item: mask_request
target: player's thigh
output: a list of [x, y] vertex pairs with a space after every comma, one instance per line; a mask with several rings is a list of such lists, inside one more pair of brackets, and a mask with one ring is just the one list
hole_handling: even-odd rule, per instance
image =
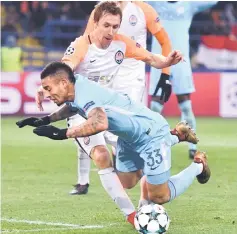
[[144, 166], [144, 162], [137, 152], [134, 152], [131, 148], [130, 149], [126, 143], [119, 139], [118, 140], [116, 154], [116, 167], [117, 171], [122, 183], [125, 188], [131, 188], [135, 186], [142, 176], [142, 170]]
[[122, 184], [125, 189], [130, 189], [134, 187], [138, 182], [141, 178], [143, 174], [142, 170], [137, 170], [139, 171], [129, 172], [123, 172], [117, 171], [117, 174]]

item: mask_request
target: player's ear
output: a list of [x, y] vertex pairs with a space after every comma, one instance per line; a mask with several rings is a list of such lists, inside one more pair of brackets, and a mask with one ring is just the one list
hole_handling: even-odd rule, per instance
[[61, 83], [65, 89], [68, 85], [69, 83], [69, 80], [65, 78], [63, 78], [62, 80], [61, 78]]

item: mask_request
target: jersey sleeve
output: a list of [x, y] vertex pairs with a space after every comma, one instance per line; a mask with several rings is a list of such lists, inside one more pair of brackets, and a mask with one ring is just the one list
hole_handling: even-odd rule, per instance
[[137, 60], [140, 60], [145, 62], [147, 59], [147, 58], [151, 56], [151, 53], [142, 47], [141, 46], [139, 43], [137, 43], [133, 40], [123, 35], [117, 34], [115, 38], [115, 40], [117, 40], [121, 41], [125, 43], [126, 47], [125, 57], [128, 58], [133, 58]]
[[147, 3], [140, 1], [134, 1], [135, 4], [139, 6], [142, 10], [144, 14], [146, 22], [146, 26], [147, 28], [153, 35], [160, 31], [163, 28], [161, 22], [160, 24], [160, 19], [157, 12], [156, 11], [152, 6]]
[[94, 11], [96, 10], [93, 10], [90, 15], [87, 25], [86, 29], [85, 30], [85, 34], [87, 34], [91, 33], [94, 29]]
[[190, 2], [191, 6], [190, 7], [193, 12], [193, 14], [195, 14], [199, 12], [204, 11], [214, 6], [217, 2], [218, 1], [193, 1], [195, 2]]
[[63, 56], [62, 61], [71, 67], [74, 72], [80, 63], [84, 58], [88, 50], [88, 44], [85, 38], [85, 36], [82, 36], [78, 38], [73, 42], [70, 45], [67, 49]]

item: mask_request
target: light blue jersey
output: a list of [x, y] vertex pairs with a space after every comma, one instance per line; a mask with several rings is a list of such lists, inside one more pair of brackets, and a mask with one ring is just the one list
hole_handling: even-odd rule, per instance
[[[108, 131], [118, 136], [117, 151], [117, 166], [118, 170], [125, 172], [143, 169], [145, 174], [149, 175], [160, 174], [169, 170], [170, 166], [170, 159], [168, 161], [160, 156], [160, 144], [171, 146], [170, 137], [170, 129], [166, 120], [159, 114], [150, 110], [142, 104], [133, 102], [128, 96], [106, 88], [79, 75], [76, 75], [77, 80], [75, 86], [75, 99], [73, 105], [80, 109], [80, 114], [87, 116], [90, 111], [97, 107], [103, 107], [108, 117], [109, 127]], [[154, 160], [156, 156], [160, 160]], [[165, 152], [165, 156], [170, 155]]]
[[[194, 14], [205, 10], [211, 7], [217, 3], [215, 2], [204, 2], [178, 1], [174, 3], [170, 3], [166, 1], [152, 1], [148, 2], [154, 7], [159, 15], [160, 20], [162, 25], [166, 31], [171, 41], [173, 51], [174, 50], [180, 50], [184, 56], [186, 62], [182, 62], [176, 65], [171, 67], [171, 78], [173, 89], [174, 94], [184, 94], [191, 93], [195, 91], [192, 78], [192, 74], [191, 65], [189, 57], [189, 30]], [[151, 68], [150, 94], [153, 95], [155, 89], [160, 77], [161, 71], [157, 69]], [[161, 48], [157, 40], [152, 39], [152, 53], [161, 53]]]

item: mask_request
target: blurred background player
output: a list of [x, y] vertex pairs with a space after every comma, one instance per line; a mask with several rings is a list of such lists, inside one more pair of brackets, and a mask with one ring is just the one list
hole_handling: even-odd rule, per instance
[[[168, 34], [172, 44], [172, 47], [181, 50], [187, 62], [177, 64], [179, 65], [171, 67], [171, 76], [172, 90], [176, 95], [181, 114], [181, 119], [187, 121], [192, 128], [196, 130], [196, 122], [192, 107], [190, 96], [195, 90], [193, 82], [191, 65], [189, 57], [189, 30], [194, 14], [209, 8], [216, 4], [216, 2], [197, 2], [175, 1], [153, 1], [155, 2], [148, 2], [155, 8], [159, 15], [161, 22]], [[159, 100], [163, 90], [159, 89], [161, 84], [164, 82], [160, 77], [160, 71], [151, 67], [150, 84], [149, 92], [152, 97], [150, 108], [154, 111], [161, 113], [163, 108], [164, 102]], [[197, 149], [195, 144], [189, 143], [189, 156], [192, 160]], [[154, 38], [152, 41], [152, 52], [157, 53], [160, 51], [160, 46]]]
[[[150, 32], [156, 39], [162, 49], [162, 55], [167, 56], [171, 51], [171, 46], [169, 38], [166, 32], [159, 21], [159, 17], [155, 10], [148, 4], [143, 2], [137, 1], [133, 2], [127, 1], [119, 1], [118, 5], [121, 9], [123, 13], [122, 21], [118, 33], [129, 37], [144, 48], [146, 48], [147, 36], [147, 32]], [[114, 79], [113, 84], [111, 88], [115, 90], [129, 95], [135, 102], [142, 102], [144, 97], [146, 87], [145, 68], [145, 63], [134, 59], [130, 59], [126, 58], [121, 64], [117, 74]], [[90, 167], [90, 159], [86, 153], [82, 151], [78, 145], [78, 180], [70, 194], [75, 195], [85, 194], [88, 192]], [[162, 100], [166, 101], [169, 99], [171, 92], [171, 84], [165, 80], [169, 80], [170, 68], [167, 67], [161, 70], [160, 78], [163, 82], [159, 85], [162, 90]], [[106, 131], [105, 138], [107, 143], [113, 146], [113, 154], [116, 147], [117, 139], [118, 137]], [[94, 10], [91, 14], [86, 30], [86, 33], [90, 33], [94, 28]]]
[[5, 44], [1, 49], [1, 71], [6, 72], [19, 72], [23, 71], [22, 62], [23, 54], [22, 50], [17, 44], [17, 40], [15, 36], [11, 35], [9, 35], [6, 39]]

